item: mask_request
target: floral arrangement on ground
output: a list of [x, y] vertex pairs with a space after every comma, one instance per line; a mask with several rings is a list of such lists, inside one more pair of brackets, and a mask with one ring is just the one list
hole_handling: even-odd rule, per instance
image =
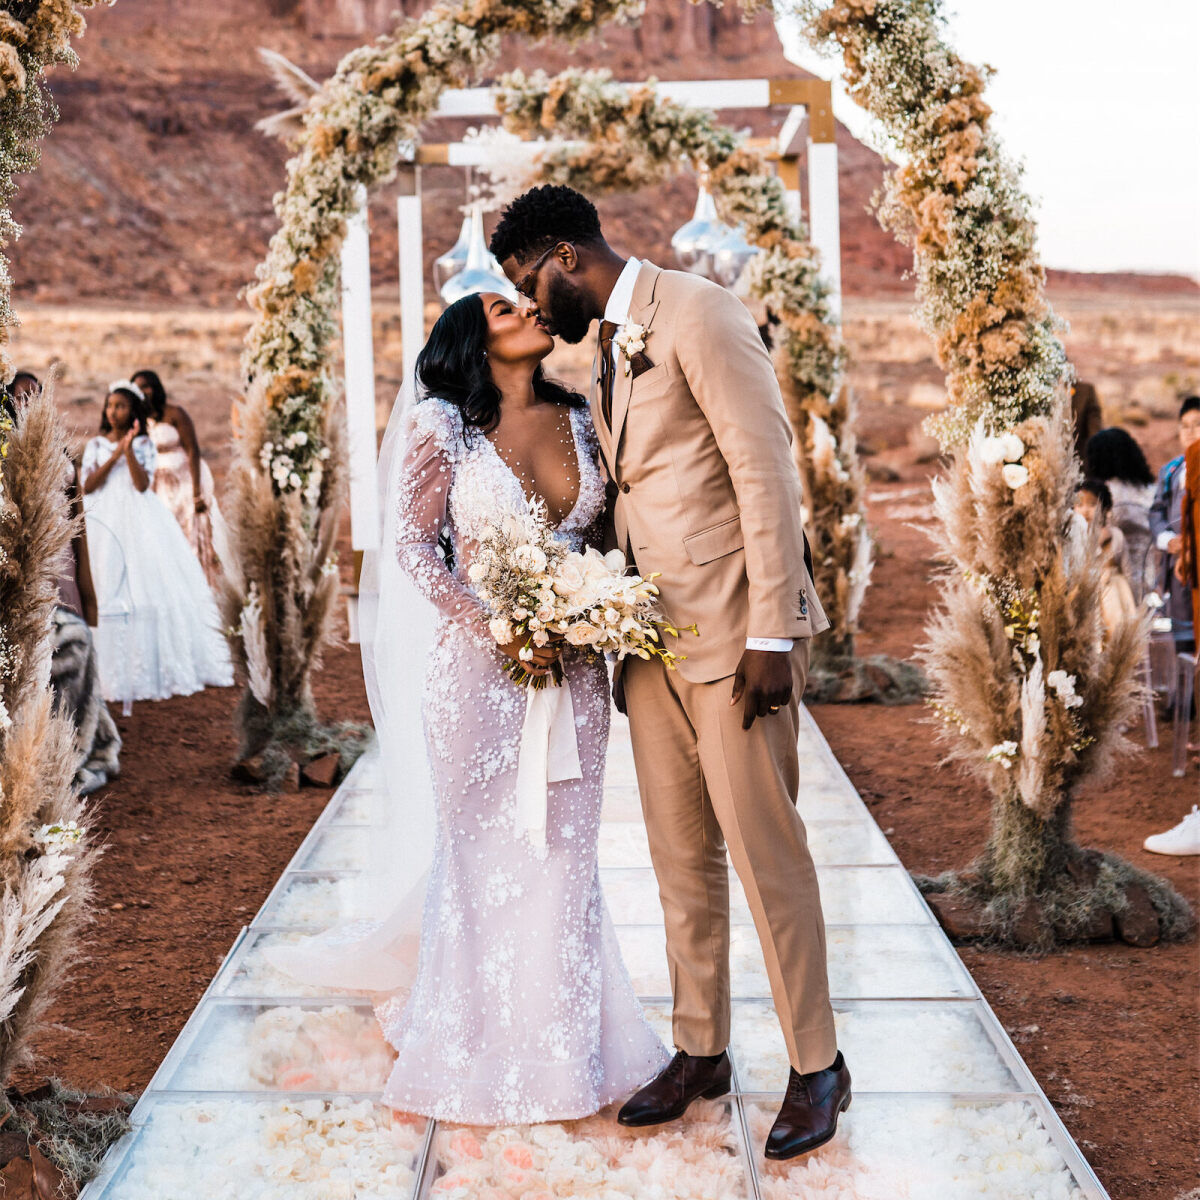
[[920, 319], [933, 338], [952, 403], [932, 424], [952, 462], [934, 488], [946, 569], [924, 656], [950, 757], [967, 767], [992, 794], [993, 828], [986, 848], [971, 869], [922, 883], [947, 920], [955, 912], [955, 932], [1045, 948], [1059, 940], [1119, 933], [1142, 944], [1184, 934], [1193, 924], [1188, 906], [1168, 884], [1108, 854], [1082, 850], [1071, 839], [1071, 799], [1085, 780], [1100, 778], [1123, 749], [1142, 696], [1137, 676], [1145, 649], [1146, 621], [1138, 615], [1105, 639], [1099, 621], [1100, 562], [1089, 533], [1072, 513], [1078, 470], [1071, 444], [1068, 391], [1071, 373], [1044, 290], [1044, 273], [1036, 253], [1036, 232], [1019, 174], [991, 127], [985, 71], [963, 61], [946, 42], [941, 0], [797, 0], [796, 9], [813, 45], [841, 55], [849, 94], [876, 118], [904, 160], [886, 179], [879, 204], [880, 221], [912, 249]]

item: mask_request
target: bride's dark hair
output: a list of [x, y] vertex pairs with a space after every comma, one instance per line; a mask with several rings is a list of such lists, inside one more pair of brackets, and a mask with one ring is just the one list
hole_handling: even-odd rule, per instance
[[[439, 317], [417, 359], [416, 374], [421, 393], [455, 404], [460, 410], [464, 425], [490, 431], [499, 421], [501, 393], [492, 380], [486, 357], [487, 319], [480, 295], [468, 295], [451, 304]], [[547, 378], [540, 363], [533, 374], [533, 390], [540, 399], [573, 407], [582, 407], [585, 402], [582, 396]]]

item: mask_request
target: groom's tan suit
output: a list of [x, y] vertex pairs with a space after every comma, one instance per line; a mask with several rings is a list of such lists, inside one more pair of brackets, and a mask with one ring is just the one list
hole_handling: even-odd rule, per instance
[[[716, 1055], [729, 1044], [729, 907], [726, 845], [752, 911], [792, 1066], [802, 1073], [828, 1068], [837, 1053], [826, 971], [824, 927], [815, 872], [797, 808], [799, 703], [806, 680], [810, 638], [828, 626], [809, 575], [801, 516], [801, 484], [792, 458], [790, 430], [773, 367], [749, 312], [730, 292], [704, 279], [642, 263], [634, 284], [627, 320], [643, 327], [649, 369], [626, 373], [624, 357], [614, 369], [609, 422], [597, 357], [590, 402], [613, 492], [613, 536], [642, 573], [658, 572], [664, 609], [675, 624], [698, 624], [699, 638], [685, 635], [676, 649], [688, 656], [675, 672], [637, 658], [626, 660], [622, 674], [644, 814], [665, 916], [677, 1047], [692, 1054]], [[793, 639], [791, 704], [742, 730], [742, 705], [731, 706], [732, 680], [748, 638]]]

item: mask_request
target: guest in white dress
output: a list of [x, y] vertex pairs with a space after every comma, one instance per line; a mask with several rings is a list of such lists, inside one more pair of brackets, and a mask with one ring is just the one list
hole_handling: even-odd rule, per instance
[[157, 453], [147, 433], [145, 396], [133, 382], [123, 381], [111, 386], [104, 408], [100, 434], [85, 447], [81, 470], [91, 567], [100, 613], [97, 641], [103, 690], [108, 700], [144, 700], [191, 694], [207, 686], [232, 686], [234, 672], [216, 606], [202, 569], [172, 513], [152, 489]]
[[211, 584], [215, 585], [220, 569], [214, 548], [212, 527], [220, 518], [212, 472], [202, 456], [194, 424], [188, 413], [180, 406], [169, 401], [160, 377], [153, 370], [141, 369], [132, 378], [146, 397], [148, 408], [148, 431], [158, 455], [153, 487], [155, 492], [164, 500], [185, 533]]

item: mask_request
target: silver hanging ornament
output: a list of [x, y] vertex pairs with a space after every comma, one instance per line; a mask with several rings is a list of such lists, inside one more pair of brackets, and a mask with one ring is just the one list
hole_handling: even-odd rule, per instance
[[684, 270], [711, 278], [713, 274], [713, 249], [729, 230], [718, 219], [714, 200], [702, 179], [700, 185], [693, 217], [676, 231], [670, 241], [677, 260]]
[[464, 217], [458, 238], [452, 248], [436, 259], [433, 265], [433, 278], [435, 289], [440, 293], [447, 283], [465, 268], [469, 252], [472, 216], [469, 211]]
[[760, 250], [748, 242], [741, 227], [728, 229], [724, 236], [717, 241], [711, 250], [713, 264], [712, 277], [725, 287], [735, 290], [746, 266]]
[[448, 306], [467, 295], [489, 292], [498, 293], [514, 303], [518, 300], [517, 292], [504, 273], [496, 259], [488, 250], [483, 231], [483, 209], [481, 204], [475, 203], [471, 209], [467, 259], [464, 267], [441, 287], [440, 294], [444, 304]]

